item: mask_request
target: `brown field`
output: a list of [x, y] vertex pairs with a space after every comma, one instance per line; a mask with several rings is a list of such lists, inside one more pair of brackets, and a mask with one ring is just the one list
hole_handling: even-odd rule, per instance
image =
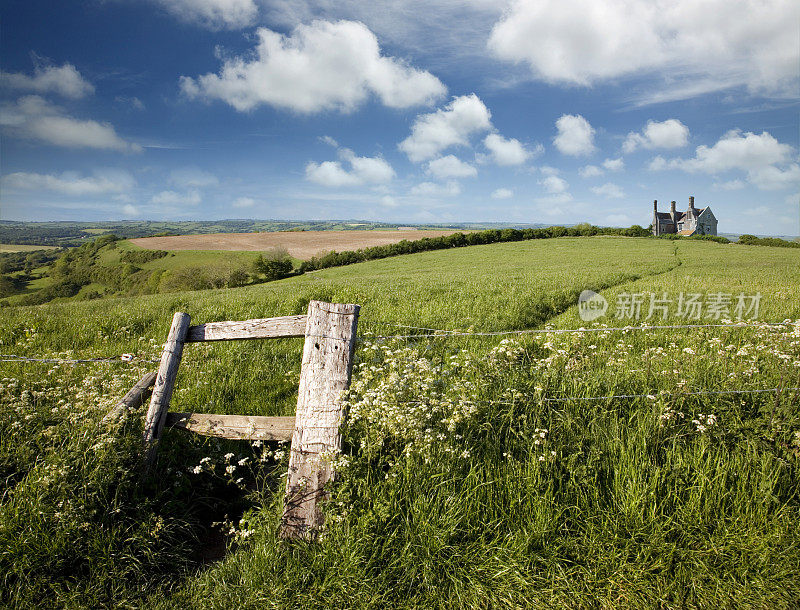
[[303, 260], [326, 251], [344, 251], [394, 243], [404, 239], [411, 240], [452, 234], [458, 231], [450, 230], [405, 230], [337, 231], [303, 231], [244, 233], [234, 233], [138, 238], [129, 240], [135, 245], [147, 249], [157, 249], [170, 251], [193, 250], [261, 251], [277, 247], [284, 247], [292, 257]]

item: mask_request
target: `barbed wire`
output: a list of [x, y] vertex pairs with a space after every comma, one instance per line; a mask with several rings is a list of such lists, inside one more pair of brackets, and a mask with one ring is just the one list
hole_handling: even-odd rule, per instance
[[742, 322], [719, 324], [694, 324], [672, 325], [648, 325], [617, 327], [598, 327], [571, 329], [531, 329], [500, 331], [469, 332], [443, 329], [433, 329], [418, 327], [414, 327], [397, 324], [398, 327], [417, 328], [435, 332], [420, 334], [394, 335], [359, 335], [359, 341], [371, 340], [427, 338], [463, 337], [474, 336], [499, 336], [533, 334], [556, 334], [579, 333], [606, 332], [653, 331], [661, 330], [711, 328], [772, 328], [792, 325], [792, 321], [758, 323], [757, 324]]
[[157, 359], [148, 359], [138, 358], [133, 354], [121, 354], [117, 356], [76, 359], [52, 358], [38, 358], [12, 354], [0, 354], [0, 362], [28, 362], [47, 363], [70, 364], [107, 363], [132, 363], [141, 362], [156, 363], [161, 361]]
[[[356, 341], [361, 343], [376, 340], [486, 336], [504, 336], [534, 334], [560, 334], [673, 330], [704, 328], [730, 328], [734, 329], [751, 328], [778, 328], [794, 325], [792, 321], [786, 320], [781, 322], [748, 323], [744, 322], [717, 324], [651, 325], [615, 327], [599, 327], [568, 329], [529, 329], [501, 331], [467, 332], [463, 331], [422, 327], [379, 321], [374, 323], [418, 330], [433, 331], [428, 333], [399, 335], [358, 335]], [[12, 354], [0, 354], [0, 362], [29, 362], [75, 364], [102, 363], [124, 363], [139, 362], [158, 363], [161, 359], [142, 359], [133, 354], [127, 353], [114, 356], [76, 359], [54, 358], [41, 358]], [[340, 337], [331, 337], [324, 335], [307, 335], [307, 337], [347, 340]]]

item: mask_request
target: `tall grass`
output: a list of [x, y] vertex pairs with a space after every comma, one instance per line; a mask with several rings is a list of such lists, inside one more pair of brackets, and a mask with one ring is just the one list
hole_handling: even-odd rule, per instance
[[[1, 352], [35, 356], [83, 357], [135, 353], [134, 363], [85, 366], [3, 363], [0, 399], [0, 601], [12, 606], [293, 607], [469, 607], [710, 606], [793, 607], [800, 598], [798, 515], [799, 414], [797, 393], [696, 396], [691, 391], [800, 386], [800, 338], [797, 326], [531, 336], [505, 341], [497, 337], [385, 340], [374, 336], [415, 333], [397, 325], [484, 330], [582, 326], [572, 306], [583, 288], [599, 290], [613, 303], [620, 291], [762, 292], [762, 319], [800, 318], [800, 255], [792, 249], [738, 248], [710, 243], [597, 237], [472, 247], [369, 262], [248, 288], [5, 309], [0, 324]], [[277, 541], [286, 448], [212, 440], [166, 431], [156, 477], [141, 481], [137, 468], [141, 412], [110, 428], [99, 424], [102, 416], [156, 359], [174, 310], [188, 311], [196, 322], [303, 313], [310, 298], [362, 304], [361, 333], [339, 472], [320, 545], [289, 544]], [[273, 415], [293, 413], [302, 339], [187, 346], [172, 409]], [[647, 393], [651, 398], [551, 402], [557, 399]], [[209, 564], [228, 545], [227, 557]]]

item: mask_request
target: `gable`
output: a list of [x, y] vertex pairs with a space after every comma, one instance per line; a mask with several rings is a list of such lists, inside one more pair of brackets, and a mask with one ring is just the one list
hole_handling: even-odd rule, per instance
[[716, 220], [716, 218], [711, 210], [710, 206], [702, 209], [698, 217], [698, 220], [702, 218], [704, 220]]

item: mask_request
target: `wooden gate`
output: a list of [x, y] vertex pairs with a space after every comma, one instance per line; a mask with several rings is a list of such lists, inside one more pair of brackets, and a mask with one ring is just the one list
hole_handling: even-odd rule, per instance
[[[159, 440], [165, 427], [182, 428], [199, 434], [231, 439], [256, 440], [292, 440], [280, 536], [287, 538], [313, 538], [324, 520], [319, 504], [326, 495], [325, 484], [334, 477], [330, 459], [341, 449], [340, 423], [343, 415], [341, 395], [350, 382], [358, 318], [360, 306], [351, 304], [333, 304], [311, 300], [306, 315], [239, 321], [214, 322], [191, 326], [189, 314], [178, 312], [174, 316], [154, 383], [150, 405], [145, 418], [144, 433], [145, 467], [148, 471], [155, 463]], [[296, 417], [274, 417], [168, 412], [169, 405], [185, 343], [193, 342], [276, 338], [305, 336]], [[152, 375], [145, 377], [131, 392], [151, 383]], [[131, 400], [131, 393], [122, 401]]]

